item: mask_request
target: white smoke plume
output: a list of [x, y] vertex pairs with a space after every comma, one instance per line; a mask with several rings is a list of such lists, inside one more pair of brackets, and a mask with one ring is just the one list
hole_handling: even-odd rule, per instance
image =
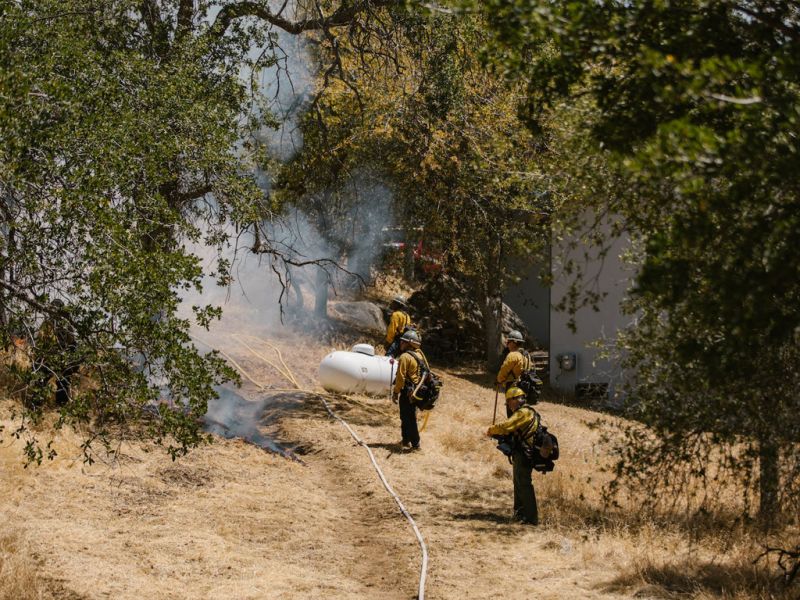
[[[277, 336], [310, 321], [313, 327], [315, 289], [320, 283], [318, 265], [292, 266], [270, 254], [254, 254], [251, 250], [256, 242], [252, 233], [237, 232], [231, 224], [228, 229], [232, 243], [223, 251], [223, 258], [229, 262], [232, 277], [228, 286], [220, 287], [213, 274], [219, 259], [217, 249], [199, 244], [187, 245], [187, 249], [201, 259], [205, 275], [201, 292], [184, 292], [181, 313], [189, 317], [192, 306], [218, 305], [223, 311], [222, 321], [212, 324], [211, 333], [198, 331], [198, 336], [221, 348], [230, 332], [250, 332], [266, 337]], [[370, 271], [382, 252], [381, 230], [393, 223], [393, 193], [377, 174], [364, 171], [354, 173], [347, 183], [335, 192], [345, 212], [337, 214], [335, 227], [320, 228], [322, 220], [318, 216], [293, 207], [263, 226], [262, 234], [267, 238], [269, 246], [292, 263], [323, 261], [327, 275], [322, 284], [331, 288], [331, 300], [360, 286], [359, 279], [336, 268], [334, 263], [368, 281]], [[314, 92], [314, 74], [303, 37], [278, 33], [270, 36], [266, 47], [251, 50], [252, 60], [271, 52], [277, 62], [257, 73], [242, 73], [242, 77], [251, 82], [257, 77], [261, 92], [270, 110], [280, 123], [278, 129], [263, 127], [252, 135], [275, 160], [285, 163], [301, 150], [303, 141], [298, 124]], [[266, 396], [255, 401], [245, 401], [235, 394], [220, 390], [220, 399], [210, 403], [207, 423], [209, 430], [226, 435], [218, 426], [237, 436], [261, 440], [258, 445], [272, 446], [259, 437], [259, 420], [271, 400]], [[254, 176], [260, 187], [269, 195], [271, 185], [268, 174], [255, 168]]]

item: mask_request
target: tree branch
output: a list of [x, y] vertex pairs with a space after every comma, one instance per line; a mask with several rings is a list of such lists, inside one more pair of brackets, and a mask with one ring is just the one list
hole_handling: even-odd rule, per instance
[[0, 279], [0, 286], [8, 291], [10, 295], [24, 302], [30, 306], [48, 315], [68, 321], [71, 325], [76, 326], [74, 320], [69, 316], [65, 310], [41, 302], [31, 297], [22, 290]]
[[175, 194], [174, 198], [177, 204], [182, 206], [186, 202], [200, 198], [204, 196], [212, 191], [212, 184], [207, 184], [198, 188], [184, 192]]
[[140, 10], [143, 19], [151, 37], [156, 38], [159, 32], [162, 22], [159, 6], [154, 0], [142, 0]]
[[293, 20], [282, 17], [280, 13], [273, 13], [268, 4], [254, 1], [244, 1], [226, 5], [219, 13], [207, 35], [213, 39], [217, 39], [223, 36], [232, 23], [237, 19], [245, 17], [255, 17], [267, 22], [289, 33], [296, 34], [312, 30], [317, 30], [349, 24], [359, 14], [371, 8], [378, 8], [401, 4], [403, 0], [361, 0], [340, 5], [334, 12], [327, 16], [322, 15], [312, 18]]
[[194, 0], [181, 0], [180, 3], [177, 15], [177, 21], [175, 33], [176, 41], [182, 38], [192, 30], [194, 7]]
[[779, 15], [773, 14], [767, 14], [754, 8], [749, 7], [743, 3], [738, 1], [733, 1], [730, 5], [733, 9], [740, 12], [750, 18], [776, 31], [778, 31], [787, 37], [795, 41], [800, 38], [800, 32], [796, 26], [796, 22], [792, 23], [783, 18]]
[[168, 36], [159, 6], [156, 0], [141, 0], [140, 11], [144, 22], [150, 35], [152, 42], [152, 49], [155, 54], [160, 57], [165, 57], [168, 46]]

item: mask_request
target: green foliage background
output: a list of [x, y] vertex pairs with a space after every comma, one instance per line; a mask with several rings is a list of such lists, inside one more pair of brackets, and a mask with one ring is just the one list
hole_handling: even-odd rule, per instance
[[[171, 33], [141, 17], [139, 3], [123, 1], [96, 3], [34, 0], [3, 4], [0, 16], [0, 57], [4, 66], [0, 82], [0, 130], [4, 141], [0, 166], [0, 272], [2, 276], [2, 343], [8, 345], [12, 335], [27, 339], [34, 357], [34, 370], [18, 373], [27, 408], [18, 435], [27, 437], [29, 459], [42, 460], [42, 447], [26, 423], [38, 419], [50, 395], [47, 379], [66, 365], [80, 365], [92, 383], [81, 390], [60, 411], [59, 423], [82, 423], [87, 436], [86, 456], [92, 458], [92, 445], [145, 420], [146, 427], [133, 429], [164, 443], [173, 457], [205, 439], [198, 426], [216, 384], [234, 375], [217, 355], [199, 353], [188, 336], [190, 322], [176, 314], [182, 291], [200, 288], [202, 272], [198, 258], [187, 251], [184, 243], [204, 240], [215, 248], [226, 245], [225, 222], [250, 223], [265, 214], [264, 198], [234, 150], [252, 113], [250, 95], [238, 73], [252, 44], [264, 36], [241, 29], [225, 36], [212, 36], [202, 24], [190, 35]], [[50, 348], [34, 333], [45, 318], [76, 342]], [[193, 317], [204, 325], [219, 314], [217, 309], [197, 306]], [[216, 273], [222, 282], [227, 278], [225, 261]], [[55, 299], [64, 300], [65, 309], [52, 303]]]
[[[706, 483], [732, 475], [745, 483], [746, 500], [756, 480], [762, 518], [770, 518], [781, 504], [796, 509], [799, 433], [796, 356], [800, 313], [797, 309], [800, 256], [796, 250], [800, 231], [800, 143], [796, 135], [800, 113], [799, 61], [800, 23], [796, 2], [693, 1], [615, 2], [539, 2], [532, 0], [491, 0], [465, 6], [485, 14], [496, 36], [488, 60], [507, 77], [527, 83], [529, 96], [519, 109], [533, 131], [540, 131], [564, 100], [590, 102], [593, 116], [584, 123], [589, 155], [605, 156], [614, 172], [625, 180], [627, 188], [603, 199], [599, 206], [623, 217], [625, 230], [641, 245], [640, 274], [628, 307], [637, 324], [620, 339], [625, 361], [632, 373], [628, 414], [651, 426], [655, 438], [632, 427], [618, 463], [619, 482], [635, 483], [651, 493], [663, 484], [686, 492], [697, 479]], [[710, 476], [709, 461], [721, 447], [726, 456], [723, 472]]]

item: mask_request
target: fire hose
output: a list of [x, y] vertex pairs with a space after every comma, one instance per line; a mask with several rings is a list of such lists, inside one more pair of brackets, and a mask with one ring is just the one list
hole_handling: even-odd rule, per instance
[[[425, 586], [428, 562], [427, 546], [415, 521], [389, 483], [377, 462], [371, 449], [355, 432], [346, 421], [333, 411], [322, 393], [302, 388], [285, 362], [279, 349], [265, 340], [252, 336], [246, 336], [261, 341], [275, 350], [283, 368], [278, 367], [275, 363], [255, 350], [243, 340], [241, 335], [233, 335], [237, 340], [256, 356], [278, 371], [281, 375], [294, 385], [297, 391], [319, 399], [330, 416], [340, 422], [358, 444], [364, 447], [383, 485], [399, 507], [401, 513], [410, 523], [419, 544], [422, 554], [422, 559], [418, 589], [418, 600], [424, 600]], [[221, 352], [246, 378], [263, 389], [264, 387], [253, 379], [244, 369], [229, 356]], [[204, 346], [208, 344], [198, 339]]]

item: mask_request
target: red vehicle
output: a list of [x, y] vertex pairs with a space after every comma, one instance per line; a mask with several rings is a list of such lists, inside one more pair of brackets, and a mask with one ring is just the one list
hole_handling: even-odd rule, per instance
[[[431, 249], [424, 243], [423, 228], [414, 228], [414, 232], [419, 238], [413, 248], [413, 258], [415, 274], [427, 276], [442, 272], [443, 267], [442, 253]], [[400, 227], [383, 227], [382, 232], [384, 241], [382, 245], [387, 262], [402, 265], [407, 245], [405, 228]]]

